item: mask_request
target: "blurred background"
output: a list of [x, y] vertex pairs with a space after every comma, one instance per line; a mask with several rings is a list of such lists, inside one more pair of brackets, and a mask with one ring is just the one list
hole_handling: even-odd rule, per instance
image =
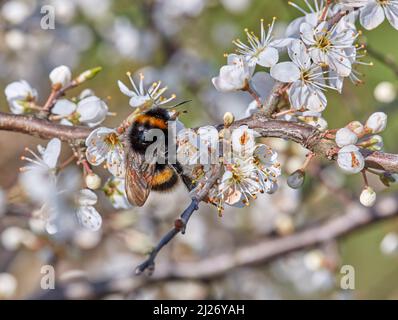
[[[71, 92], [71, 97], [88, 87], [105, 100], [116, 116], [107, 119], [105, 126], [114, 127], [131, 112], [127, 98], [118, 89], [117, 80], [127, 81], [126, 72], [144, 72], [146, 82], [161, 80], [180, 100], [193, 99], [186, 107], [187, 113], [181, 120], [188, 126], [219, 123], [225, 111], [231, 111], [240, 119], [252, 98], [244, 93], [220, 94], [211, 85], [211, 78], [225, 62], [224, 53], [233, 51], [232, 39], [244, 37], [244, 27], [258, 32], [260, 19], [270, 22], [273, 16], [278, 17], [274, 33], [282, 35], [287, 23], [301, 14], [284, 0], [72, 0], [11, 0], [0, 3], [0, 111], [9, 111], [3, 91], [7, 83], [24, 78], [39, 92], [39, 101], [44, 103], [50, 91], [48, 75], [53, 68], [62, 64], [69, 66], [76, 75], [89, 68], [102, 65], [103, 70], [97, 77]], [[99, 192], [100, 204], [97, 208], [104, 220], [102, 231], [94, 233], [85, 231], [78, 233], [71, 243], [58, 243], [46, 235], [37, 219], [32, 218], [32, 208], [18, 185], [18, 169], [24, 165], [20, 159], [25, 147], [35, 148], [38, 143], [46, 143], [36, 138], [7, 132], [0, 132], [0, 187], [9, 207], [24, 205], [25, 214], [16, 214], [7, 209], [0, 217], [0, 298], [25, 298], [34, 296], [40, 287], [41, 265], [53, 264], [56, 271], [56, 285], [75, 277], [98, 281], [104, 278], [129, 275], [189, 202], [188, 193], [181, 186], [167, 194], [151, 194], [148, 204], [143, 208], [117, 212]], [[173, 280], [149, 283], [124, 292], [91, 296], [97, 298], [154, 299], [160, 298], [181, 299], [225, 298], [230, 299], [310, 299], [315, 298], [338, 299], [398, 299], [398, 218], [374, 225], [322, 246], [289, 254], [268, 263], [245, 268], [237, 268], [211, 280]], [[204, 204], [191, 220], [186, 234], [178, 236], [158, 257], [158, 263], [167, 262], [195, 261], [235, 250], [244, 245], [261, 242], [277, 235], [284, 236], [304, 227], [344, 213], [348, 207], [334, 194], [336, 189], [359, 196], [362, 181], [359, 176], [346, 176], [333, 164], [318, 161], [313, 164], [302, 190], [291, 190], [282, 179], [277, 194], [263, 195], [247, 209], [227, 209], [223, 217], [218, 217], [216, 210]], [[342, 95], [328, 91], [328, 106], [324, 115], [331, 129], [342, 127], [352, 120], [365, 121], [373, 111], [382, 110], [388, 114], [389, 125], [383, 135], [386, 152], [398, 153], [397, 72], [370, 55], [366, 58], [375, 66], [362, 68], [364, 84], [357, 87], [347, 81]], [[397, 32], [387, 22], [371, 32], [366, 31], [359, 40], [392, 60], [398, 61]], [[305, 149], [286, 141], [267, 140], [279, 153], [285, 177], [301, 166], [305, 157]], [[340, 265], [351, 264], [356, 271], [356, 290], [340, 290]], [[55, 30], [40, 29], [42, 5], [50, 5], [55, 7]], [[371, 184], [377, 190], [379, 199], [397, 193], [397, 187], [386, 188], [371, 175]], [[67, 159], [71, 153], [65, 145], [61, 159]], [[98, 170], [102, 175], [106, 180], [106, 172]]]

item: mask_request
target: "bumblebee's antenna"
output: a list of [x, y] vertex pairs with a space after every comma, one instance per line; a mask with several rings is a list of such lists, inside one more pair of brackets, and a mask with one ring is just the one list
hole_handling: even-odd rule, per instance
[[179, 107], [192, 101], [193, 100], [185, 100], [181, 102], [180, 102], [173, 106], [166, 108], [167, 109], [174, 109]]

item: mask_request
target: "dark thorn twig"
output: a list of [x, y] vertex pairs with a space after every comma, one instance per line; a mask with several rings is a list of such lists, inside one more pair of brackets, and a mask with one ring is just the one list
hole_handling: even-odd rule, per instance
[[157, 245], [152, 251], [149, 256], [147, 260], [146, 260], [136, 268], [135, 273], [138, 275], [142, 273], [147, 269], [151, 275], [153, 273], [155, 265], [155, 259], [157, 255], [166, 244], [168, 244], [180, 231], [183, 235], [185, 232], [186, 226], [188, 222], [194, 211], [198, 210], [198, 199], [194, 198], [191, 203], [184, 211], [181, 215], [180, 219], [177, 219], [175, 222], [174, 228], [170, 230], [167, 234], [164, 235]]

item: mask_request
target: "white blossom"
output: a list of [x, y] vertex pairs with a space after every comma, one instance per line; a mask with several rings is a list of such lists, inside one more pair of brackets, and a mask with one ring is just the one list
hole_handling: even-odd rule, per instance
[[121, 92], [130, 98], [129, 102], [130, 106], [136, 108], [138, 107], [143, 108], [149, 108], [155, 105], [158, 106], [166, 104], [176, 98], [174, 94], [167, 98], [166, 99], [163, 95], [167, 88], [168, 87], [161, 87], [161, 81], [155, 82], [147, 89], [144, 86], [144, 75], [142, 74], [139, 75], [140, 79], [139, 83], [140, 84], [136, 85], [130, 73], [128, 71], [127, 75], [129, 79], [132, 86], [133, 90], [131, 90], [122, 82], [118, 79], [118, 85]]
[[256, 173], [258, 177], [260, 185], [260, 192], [265, 192], [271, 194], [275, 192], [278, 186], [277, 183], [277, 179], [281, 174], [280, 164], [278, 161], [278, 154], [268, 146], [264, 144], [257, 144], [254, 150], [253, 156], [254, 162], [256, 169]]
[[391, 233], [386, 234], [382, 240], [380, 244], [380, 248], [382, 252], [383, 253], [387, 255], [392, 255], [396, 256], [398, 253], [398, 234], [393, 232], [389, 232]]
[[13, 82], [7, 85], [5, 89], [5, 94], [10, 107], [11, 112], [15, 114], [22, 114], [27, 112], [30, 110], [26, 106], [25, 102], [34, 102], [37, 98], [37, 91], [30, 86], [29, 83], [24, 80]]
[[13, 226], [5, 228], [2, 232], [0, 240], [1, 240], [2, 247], [6, 249], [6, 250], [13, 251], [17, 250], [23, 244], [24, 240], [26, 237], [26, 230], [23, 229], [19, 227]]
[[223, 92], [229, 92], [233, 91], [242, 90], [246, 88], [251, 78], [254, 71], [254, 67], [248, 65], [243, 55], [229, 54], [227, 60], [228, 64], [220, 68], [219, 76], [213, 78], [212, 80], [213, 84], [218, 91]]
[[242, 125], [232, 131], [231, 140], [232, 149], [234, 154], [239, 156], [245, 158], [252, 155], [254, 151], [254, 148], [256, 144], [255, 138], [260, 135], [253, 130], [254, 129], [250, 129], [247, 125]]
[[324, 131], [328, 128], [328, 124], [327, 122], [320, 114], [316, 116], [310, 115], [306, 115], [306, 112], [303, 112], [303, 115], [298, 117], [299, 120], [304, 122], [315, 127], [320, 131]]
[[364, 132], [364, 127], [362, 123], [358, 121], [352, 121], [345, 127], [347, 128], [351, 131], [355, 133], [358, 136], [363, 136]]
[[242, 207], [249, 204], [250, 200], [256, 198], [258, 193], [262, 193], [266, 192], [271, 194], [277, 190], [277, 177], [281, 174], [280, 170], [280, 166], [277, 160], [277, 153], [267, 146], [259, 143], [255, 148], [252, 156], [244, 158], [238, 156], [234, 156], [231, 163], [225, 165], [225, 171], [219, 185], [216, 197], [218, 201], [219, 210], [222, 210], [223, 204], [225, 203], [231, 206]]
[[362, 26], [367, 30], [371, 30], [379, 26], [386, 18], [395, 29], [398, 29], [398, 0], [368, 0], [365, 6], [362, 7], [360, 11], [360, 21]]
[[177, 136], [177, 161], [185, 167], [189, 165], [195, 165], [199, 163], [200, 155], [199, 149], [200, 143], [199, 137], [193, 129], [187, 128], [180, 131]]
[[79, 224], [91, 231], [96, 231], [100, 229], [102, 222], [101, 216], [98, 212], [94, 207], [98, 200], [98, 199], [95, 193], [88, 189], [84, 189], [79, 192], [77, 201], [78, 201], [79, 206], [77, 209], [76, 214]]
[[343, 147], [349, 145], [355, 145], [358, 140], [358, 138], [356, 134], [349, 129], [347, 128], [340, 128], [336, 133], [336, 137], [335, 139], [336, 143], [339, 147]]
[[234, 163], [225, 167], [226, 170], [221, 179], [221, 182], [219, 186], [219, 196], [221, 203], [225, 203], [231, 206], [242, 207], [246, 204], [249, 204], [250, 198], [254, 197], [260, 190], [260, 185], [257, 180], [256, 182], [255, 167], [251, 159], [244, 160], [239, 158], [235, 158]]
[[285, 62], [279, 63], [271, 68], [271, 76], [277, 80], [286, 83], [292, 83], [288, 91], [290, 102], [293, 108], [298, 109], [305, 108], [311, 111], [319, 112], [324, 110], [327, 104], [327, 100], [323, 92], [327, 88], [332, 88], [325, 84], [325, 80], [323, 76], [324, 72], [320, 66], [311, 63], [311, 59], [303, 42], [299, 40], [294, 40], [288, 50], [289, 56], [293, 62]]
[[82, 99], [76, 105], [74, 102], [64, 99], [58, 100], [52, 109], [51, 113], [62, 117], [61, 123], [65, 125], [84, 124], [88, 125], [89, 127], [93, 127], [98, 125], [103, 122], [108, 114], [108, 107], [106, 103], [98, 97], [94, 96], [89, 96]]
[[125, 179], [123, 178], [111, 177], [106, 182], [102, 189], [107, 197], [110, 201], [115, 209], [127, 209], [132, 207], [127, 199], [125, 188]]
[[396, 98], [397, 94], [397, 90], [396, 88], [392, 83], [387, 81], [384, 81], [379, 83], [376, 87], [374, 91], [374, 96], [377, 101], [384, 103], [392, 103]]
[[9, 299], [15, 296], [17, 290], [17, 286], [18, 284], [17, 280], [12, 274], [8, 273], [0, 273], [0, 300], [5, 299]]
[[115, 176], [122, 177], [124, 174], [124, 149], [123, 144], [116, 130], [104, 127], [100, 127], [92, 131], [86, 140], [86, 147], [87, 145], [86, 155], [87, 159], [92, 165], [97, 166], [106, 161], [106, 168]]
[[53, 86], [60, 85], [61, 87], [65, 87], [70, 84], [72, 75], [70, 68], [64, 65], [60, 66], [55, 68], [50, 72], [49, 77]]
[[340, 168], [342, 169], [348, 173], [354, 173], [352, 174], [358, 173], [363, 170], [365, 164], [365, 160], [358, 147], [354, 145], [347, 145], [349, 146], [345, 146], [339, 150], [337, 158], [337, 162]]
[[279, 54], [277, 48], [276, 49], [277, 42], [273, 41], [272, 33], [274, 28], [275, 18], [274, 18], [269, 26], [267, 33], [264, 27], [264, 22], [265, 21], [261, 20], [261, 26], [260, 39], [253, 33], [248, 31], [247, 29], [245, 30], [249, 44], [249, 45], [244, 44], [241, 40], [238, 39], [233, 43], [238, 47], [237, 52], [243, 55], [247, 62], [249, 66], [254, 66], [257, 64], [264, 67], [271, 67], [277, 63], [279, 58]]
[[367, 207], [371, 207], [375, 204], [376, 200], [376, 193], [371, 187], [367, 186], [362, 191], [360, 197], [360, 203], [365, 206]]
[[322, 116], [320, 112], [308, 111], [300, 112], [298, 111], [293, 114], [287, 114], [283, 116], [284, 119], [288, 121], [300, 121], [315, 127], [319, 130], [321, 131], [325, 131], [328, 127], [328, 123], [327, 122]]
[[383, 112], [374, 112], [368, 119], [365, 125], [365, 130], [370, 132], [371, 133], [379, 133], [385, 130], [387, 123], [387, 115]]
[[97, 174], [93, 173], [90, 173], [85, 176], [85, 181], [87, 188], [94, 190], [99, 188], [101, 185], [101, 179]]
[[300, 25], [305, 22], [315, 26], [318, 23], [320, 18], [323, 13], [324, 6], [325, 2], [324, 0], [314, 0], [312, 6], [309, 0], [305, 1], [306, 8], [302, 8], [295, 3], [291, 1], [288, 2], [288, 4], [299, 10], [304, 16], [294, 19], [287, 27], [285, 32], [285, 36], [289, 38], [289, 37], [294, 38], [300, 38]]
[[314, 62], [315, 63], [323, 67], [328, 66], [332, 71], [336, 71], [339, 76], [345, 77], [350, 75], [351, 71], [351, 63], [350, 56], [355, 51], [355, 47], [353, 45], [357, 35], [356, 30], [351, 28], [351, 26], [342, 18], [338, 23], [334, 25], [329, 29], [328, 22], [324, 21], [319, 24], [314, 26], [306, 22], [300, 25], [300, 32], [302, 40], [308, 47], [309, 54]]
[[32, 158], [26, 157], [22, 157], [22, 159], [28, 161], [29, 163], [26, 167], [22, 168], [22, 172], [20, 176], [20, 180], [25, 191], [33, 200], [42, 204], [47, 200], [50, 193], [54, 191], [56, 180], [56, 168], [61, 149], [61, 142], [58, 138], [54, 138], [49, 141], [46, 148], [39, 145], [37, 148], [38, 150], [38, 154], [29, 149], [25, 149], [33, 156]]

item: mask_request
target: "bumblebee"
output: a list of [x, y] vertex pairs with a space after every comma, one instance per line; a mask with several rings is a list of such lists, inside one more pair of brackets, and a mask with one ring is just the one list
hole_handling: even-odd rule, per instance
[[127, 133], [127, 141], [128, 149], [126, 155], [126, 168], [125, 185], [127, 197], [131, 204], [137, 206], [143, 206], [150, 193], [151, 190], [163, 192], [171, 190], [178, 182], [181, 178], [188, 190], [192, 190], [194, 186], [190, 178], [183, 174], [182, 166], [177, 162], [174, 164], [169, 164], [168, 159], [168, 148], [166, 142], [164, 148], [164, 161], [159, 162], [158, 159], [150, 162], [146, 161], [145, 156], [148, 147], [156, 141], [148, 141], [146, 138], [151, 129], [157, 129], [162, 131], [167, 143], [169, 134], [168, 129], [169, 121], [175, 121], [178, 114], [179, 113], [158, 107], [154, 108], [136, 115]]

